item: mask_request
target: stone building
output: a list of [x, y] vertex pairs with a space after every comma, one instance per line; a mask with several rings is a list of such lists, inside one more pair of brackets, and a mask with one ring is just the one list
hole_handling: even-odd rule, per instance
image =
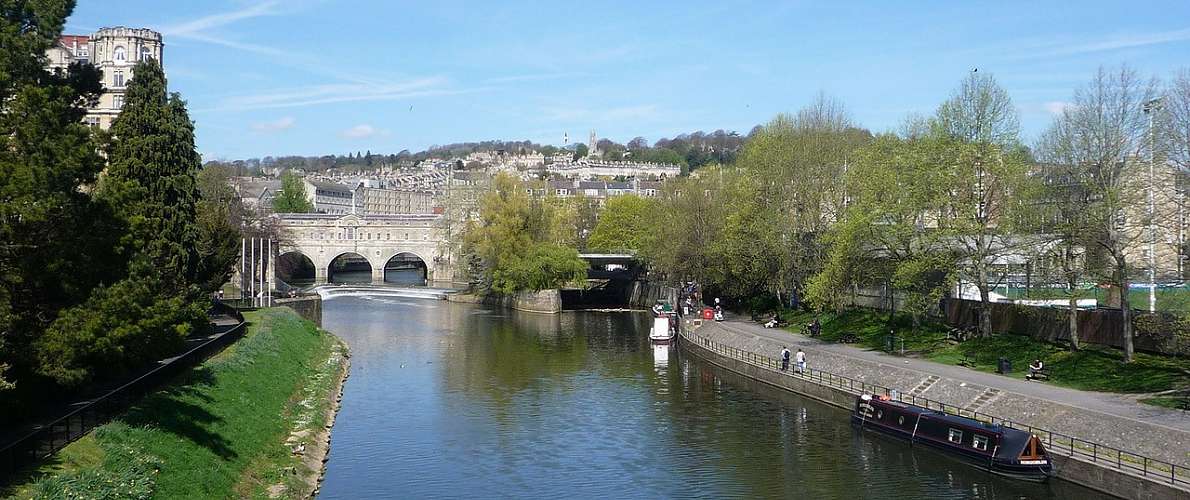
[[336, 215], [356, 214], [356, 195], [353, 189], [349, 186], [337, 183], [315, 180], [303, 179], [306, 197], [312, 204], [316, 213]]
[[425, 191], [390, 189], [384, 189], [361, 186], [357, 191], [357, 198], [362, 199], [362, 215], [414, 214], [429, 214], [434, 212], [435, 197], [433, 192]]
[[[1134, 281], [1147, 283], [1151, 263], [1157, 282], [1182, 281], [1184, 274], [1184, 247], [1186, 239], [1187, 222], [1184, 191], [1179, 184], [1177, 168], [1174, 164], [1161, 162], [1152, 165], [1150, 177], [1150, 163], [1142, 159], [1129, 159], [1124, 168], [1124, 187], [1121, 191], [1121, 201], [1124, 209], [1122, 238], [1126, 243], [1124, 253], [1134, 273]], [[1152, 197], [1150, 211], [1150, 193]]]
[[162, 62], [164, 44], [160, 33], [147, 29], [139, 28], [114, 27], [101, 29], [90, 35], [62, 35], [58, 44], [47, 51], [48, 67], [62, 70], [74, 62], [89, 62], [102, 71], [102, 83], [104, 90], [95, 106], [89, 109], [84, 121], [92, 126], [108, 129], [123, 106], [126, 86], [133, 76], [133, 66], [139, 61], [153, 59]]

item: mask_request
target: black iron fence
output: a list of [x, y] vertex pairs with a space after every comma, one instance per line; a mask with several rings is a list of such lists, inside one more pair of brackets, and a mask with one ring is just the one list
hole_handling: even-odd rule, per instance
[[247, 326], [243, 317], [235, 308], [217, 303], [214, 308], [217, 313], [228, 315], [239, 321], [237, 325], [221, 333], [214, 334], [176, 357], [159, 362], [156, 367], [118, 387], [81, 404], [76, 408], [49, 422], [35, 426], [26, 433], [4, 444], [0, 451], [0, 484], [5, 484], [12, 473], [47, 457], [123, 412], [133, 404], [183, 371], [196, 365], [242, 336]]
[[781, 371], [779, 359], [715, 342], [687, 331], [683, 331], [680, 338], [717, 354], [792, 377], [799, 377], [818, 384], [846, 391], [857, 396], [864, 394], [890, 394], [902, 402], [993, 424], [998, 424], [1032, 433], [1043, 439], [1048, 450], [1074, 457], [1085, 459], [1103, 466], [1133, 472], [1155, 481], [1178, 485], [1190, 485], [1190, 468], [1075, 437], [988, 414], [963, 409], [958, 406], [906, 393], [822, 370], [807, 368], [799, 374], [796, 370]]

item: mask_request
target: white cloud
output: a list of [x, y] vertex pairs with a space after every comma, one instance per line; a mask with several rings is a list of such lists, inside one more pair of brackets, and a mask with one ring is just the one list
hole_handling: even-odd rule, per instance
[[1112, 37], [1104, 40], [1086, 43], [1063, 46], [1040, 55], [1045, 56], [1055, 56], [1091, 53], [1178, 42], [1190, 40], [1190, 28], [1161, 32], [1121, 35]]
[[376, 84], [372, 83], [351, 83], [323, 84], [287, 89], [283, 89], [257, 94], [237, 96], [225, 99], [216, 105], [216, 109], [241, 111], [246, 110], [298, 107], [322, 104], [345, 102], [380, 101], [387, 101], [438, 95], [450, 95], [476, 91], [481, 89], [466, 91], [443, 88], [450, 82], [445, 78], [439, 77], [428, 77], [401, 82]]
[[285, 116], [273, 121], [262, 122], [253, 124], [252, 126], [253, 130], [264, 133], [270, 133], [277, 132], [289, 129], [295, 125], [296, 121], [292, 116]]
[[389, 133], [387, 130], [379, 129], [367, 124], [360, 124], [343, 131], [340, 135], [345, 138], [350, 139], [362, 139], [385, 135]]
[[581, 77], [583, 73], [571, 72], [565, 73], [547, 73], [535, 74], [513, 75], [501, 77], [496, 77], [485, 80], [486, 83], [496, 84], [541, 81]]
[[270, 0], [253, 4], [238, 10], [205, 16], [175, 25], [163, 27], [161, 30], [164, 35], [180, 37], [202, 36], [205, 31], [246, 19], [276, 14], [275, 7], [280, 3], [275, 0]]

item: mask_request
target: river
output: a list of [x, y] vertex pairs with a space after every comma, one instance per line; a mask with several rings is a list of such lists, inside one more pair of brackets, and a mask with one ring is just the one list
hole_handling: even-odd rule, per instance
[[324, 302], [324, 327], [345, 339], [352, 349], [351, 370], [334, 430], [321, 498], [672, 498], [676, 497], [903, 498], [1074, 498], [1088, 500], [1106, 497], [1059, 480], [1042, 485], [1001, 479], [934, 451], [852, 429], [845, 411], [749, 381], [667, 348], [656, 350], [647, 341], [648, 316], [637, 313], [568, 312], [558, 315], [541, 315], [419, 299], [344, 297]]

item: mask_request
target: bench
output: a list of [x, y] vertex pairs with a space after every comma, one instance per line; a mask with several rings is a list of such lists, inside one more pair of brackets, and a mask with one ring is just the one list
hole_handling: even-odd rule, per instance
[[1034, 379], [1049, 380], [1050, 378], [1049, 369], [1043, 367], [1042, 369], [1034, 371], [1030, 374], [1027, 373], [1025, 377], [1026, 380], [1036, 380]]

